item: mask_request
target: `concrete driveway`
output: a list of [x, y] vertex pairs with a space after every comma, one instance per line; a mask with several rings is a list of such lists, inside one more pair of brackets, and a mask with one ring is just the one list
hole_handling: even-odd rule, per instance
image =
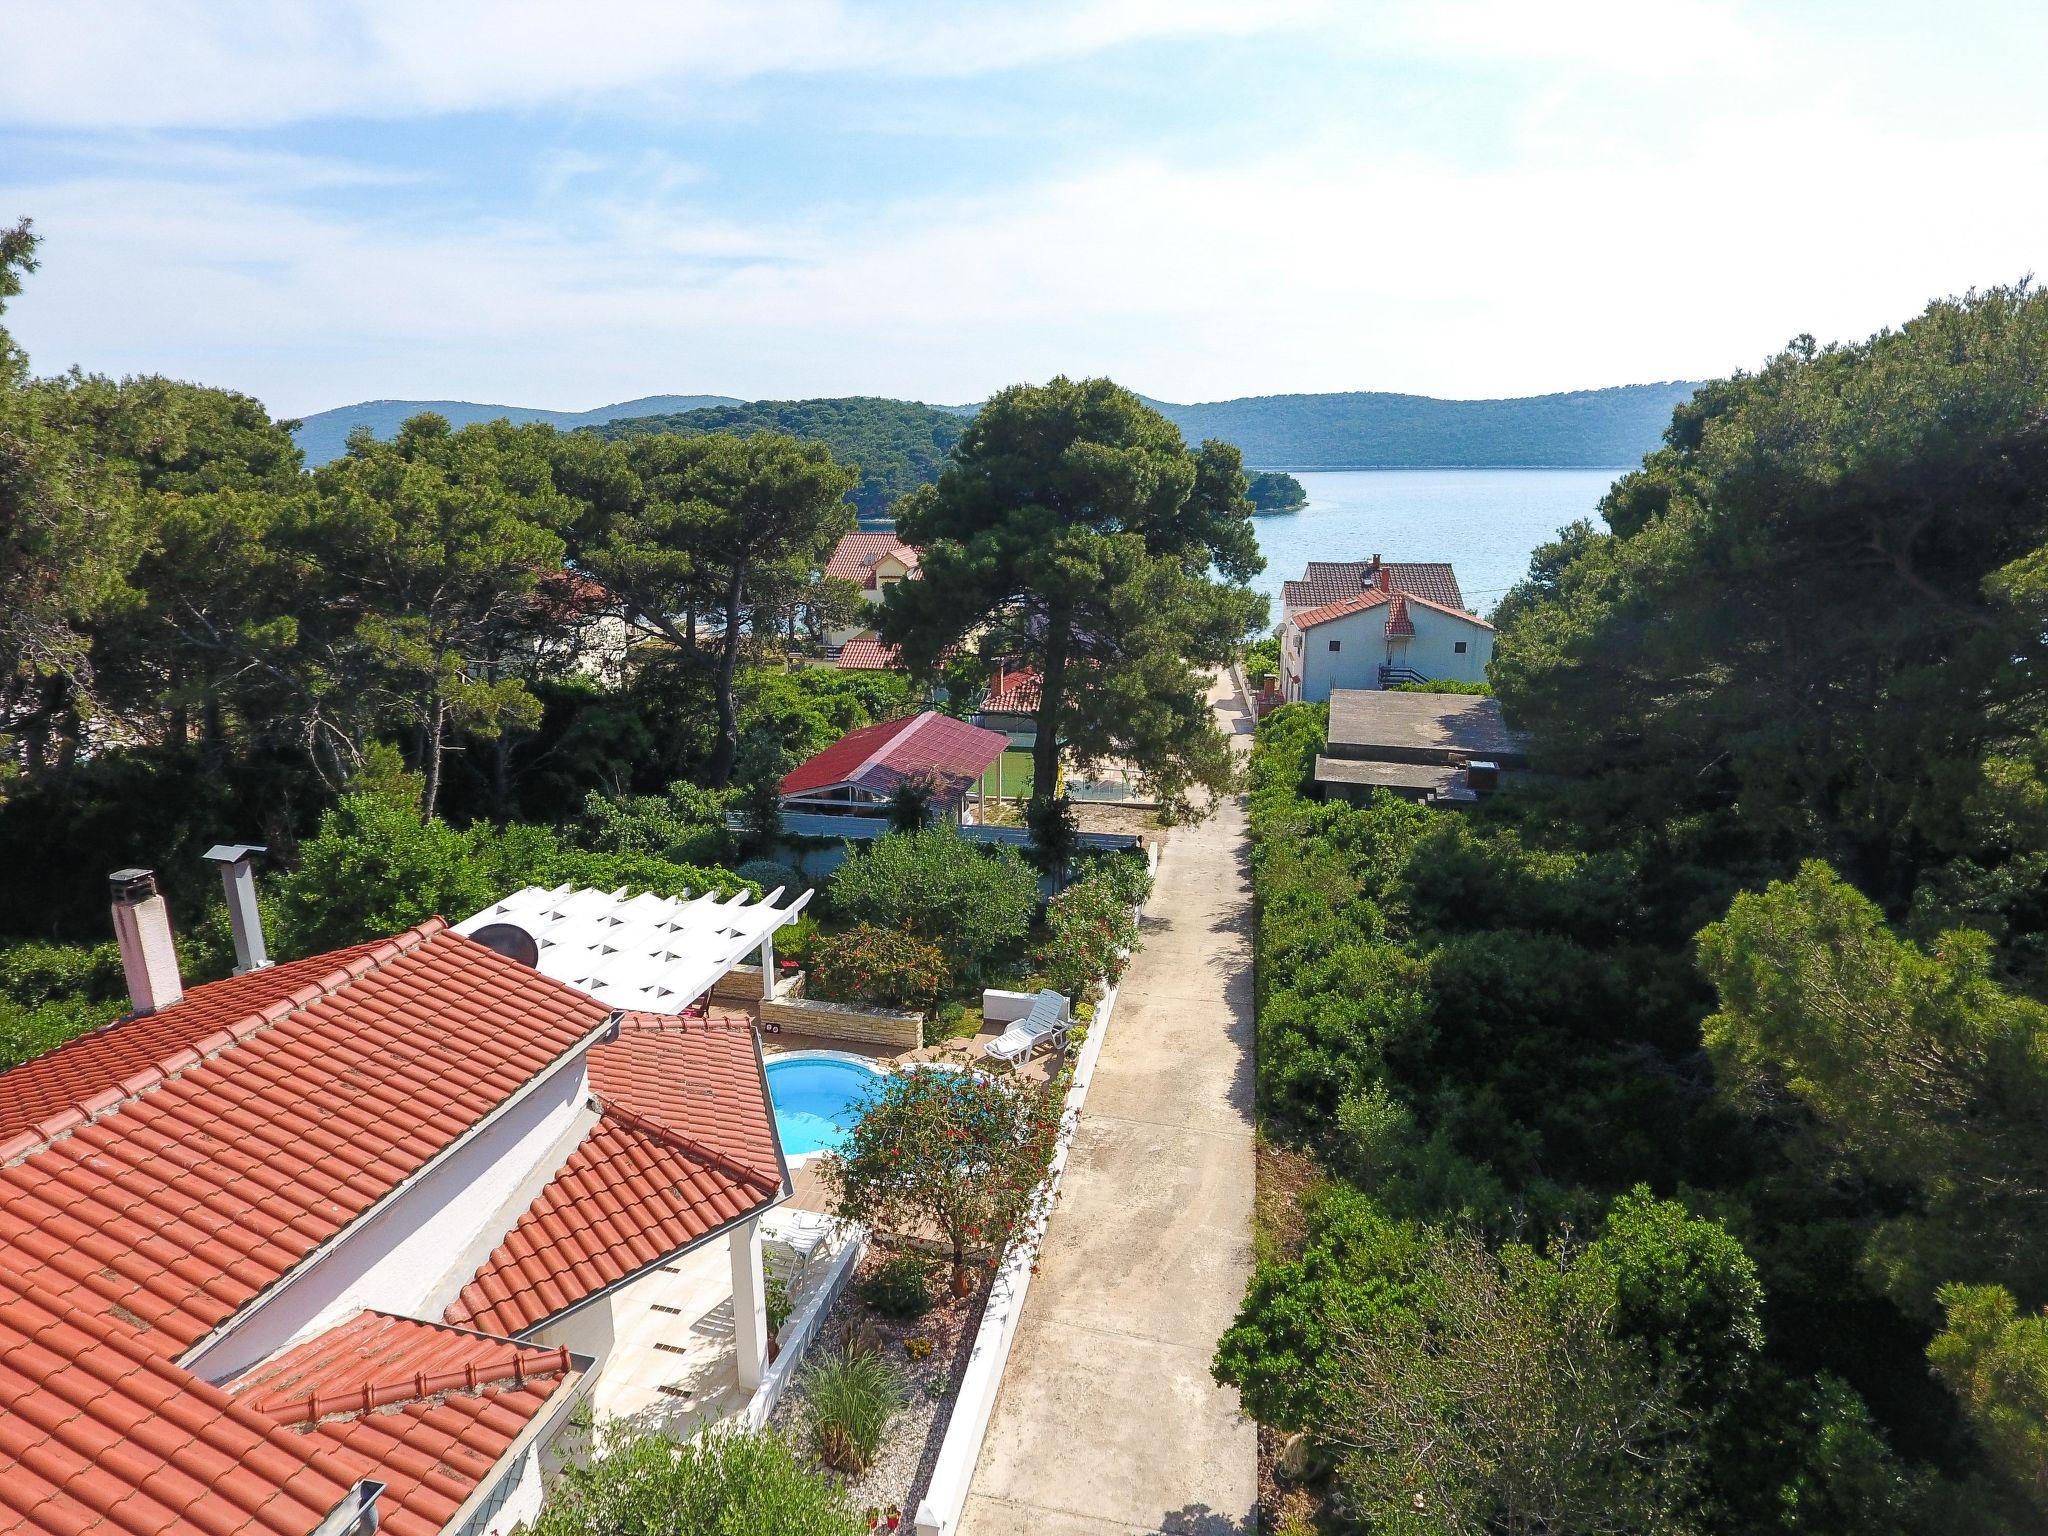
[[[1253, 1181], [1250, 903], [1242, 806], [1231, 800], [1200, 826], [1174, 829], [1164, 852], [1142, 947], [1125, 978], [962, 1518], [962, 1536], [1128, 1531], [1217, 1536], [1253, 1529], [1256, 1495], [1256, 1435], [1232, 1391], [1216, 1386], [1208, 1372], [1217, 1338], [1233, 1319], [1251, 1268]], [[1249, 722], [1221, 689], [1213, 700], [1224, 728], [1248, 739]]]

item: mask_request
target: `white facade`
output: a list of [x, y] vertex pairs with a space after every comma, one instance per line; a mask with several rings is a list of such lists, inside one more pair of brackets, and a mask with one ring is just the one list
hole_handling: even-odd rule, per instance
[[1401, 602], [1413, 635], [1388, 634], [1388, 619], [1396, 604], [1392, 598], [1302, 628], [1292, 617], [1282, 626], [1282, 696], [1289, 701], [1327, 702], [1333, 688], [1379, 689], [1382, 666], [1405, 670], [1431, 681], [1484, 682], [1495, 631], [1481, 620], [1412, 598]]

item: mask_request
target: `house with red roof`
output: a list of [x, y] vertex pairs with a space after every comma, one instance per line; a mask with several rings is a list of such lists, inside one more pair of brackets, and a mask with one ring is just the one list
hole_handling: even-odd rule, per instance
[[[920, 577], [920, 551], [898, 539], [893, 531], [856, 530], [843, 536], [826, 562], [823, 573], [826, 577], [853, 582], [869, 604], [880, 604], [891, 586]], [[870, 626], [855, 625], [828, 635], [828, 643], [836, 649], [858, 636], [873, 634]]]
[[969, 791], [978, 792], [982, 777], [1010, 745], [1006, 735], [929, 710], [911, 716], [878, 723], [853, 731], [792, 770], [780, 784], [783, 810], [813, 814], [879, 815], [902, 784], [916, 782], [931, 786], [933, 807], [941, 814], [959, 816], [966, 812]]
[[[1287, 701], [1327, 702], [1334, 689], [1379, 689], [1402, 683], [1437, 681], [1484, 682], [1491, 655], [1494, 627], [1452, 602], [1400, 587], [1395, 565], [1380, 563], [1376, 561], [1358, 568], [1365, 585], [1306, 608], [1289, 607], [1281, 626], [1280, 696]], [[1446, 585], [1434, 579], [1414, 583], [1456, 595], [1455, 580], [1444, 565]], [[1311, 576], [1336, 567], [1311, 565]], [[1409, 566], [1406, 571], [1434, 571], [1435, 567]]]
[[[730, 1396], [759, 1384], [767, 1353], [760, 1223], [791, 1192], [756, 1035], [748, 1019], [684, 1015], [740, 955], [757, 950], [772, 977], [772, 933], [799, 910], [741, 900], [673, 902], [563, 889], [487, 910], [459, 932], [437, 918], [395, 937], [273, 966], [237, 932], [241, 975], [184, 989], [163, 901], [146, 870], [115, 878], [115, 919], [135, 1014], [0, 1075], [0, 1532], [132, 1532], [158, 1536], [490, 1535], [532, 1518], [579, 1403], [604, 1403], [606, 1383], [644, 1380], [651, 1358], [627, 1346], [664, 1319], [649, 1298], [692, 1264], [719, 1277]], [[622, 958], [594, 970], [594, 949]]]

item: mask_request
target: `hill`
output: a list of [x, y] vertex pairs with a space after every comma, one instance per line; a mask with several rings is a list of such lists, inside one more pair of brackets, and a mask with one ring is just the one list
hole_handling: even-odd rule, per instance
[[[1148, 399], [1193, 442], [1212, 437], [1236, 444], [1253, 470], [1284, 471], [1392, 468], [1602, 467], [1632, 465], [1657, 445], [1674, 407], [1698, 387], [1694, 382], [1673, 381], [1509, 399], [1457, 400], [1381, 392], [1275, 395], [1185, 405]], [[713, 395], [659, 395], [576, 412], [453, 401], [382, 400], [343, 407], [309, 416], [294, 435], [312, 465], [340, 454], [348, 431], [359, 424], [386, 438], [409, 416], [432, 409], [459, 426], [495, 418], [598, 430], [610, 437], [652, 431], [776, 430], [823, 441], [862, 467], [856, 501], [865, 516], [883, 512], [897, 495], [931, 479], [977, 406], [936, 406], [876, 397], [747, 402]]]
[[1602, 467], [1632, 465], [1657, 445], [1675, 405], [1692, 395], [1698, 383], [1675, 381], [1498, 400], [1447, 400], [1424, 396], [1374, 392], [1262, 396], [1186, 405], [1148, 399], [1193, 442], [1212, 437], [1238, 445], [1249, 467], [1272, 470], [1326, 470], [1392, 468]]
[[699, 433], [729, 431], [744, 435], [767, 430], [827, 443], [837, 457], [860, 465], [860, 478], [852, 497], [861, 516], [883, 515], [900, 494], [934, 480], [969, 418], [965, 413], [873, 396], [789, 401], [761, 401], [614, 420], [591, 428], [600, 435], [614, 439], [650, 432]]
[[717, 395], [655, 395], [578, 412], [444, 400], [382, 400], [363, 402], [317, 413], [304, 419], [293, 435], [311, 467], [341, 455], [348, 433], [358, 426], [368, 426], [379, 439], [390, 439], [403, 421], [424, 411], [445, 416], [455, 428], [500, 418], [517, 423], [543, 421], [565, 429], [601, 424], [616, 418], [688, 411], [704, 407], [742, 404], [737, 398]]

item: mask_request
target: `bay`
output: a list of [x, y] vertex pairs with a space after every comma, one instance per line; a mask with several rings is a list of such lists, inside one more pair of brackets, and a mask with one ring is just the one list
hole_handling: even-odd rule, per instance
[[1281, 583], [1301, 577], [1309, 560], [1363, 560], [1377, 554], [1390, 561], [1448, 561], [1453, 566], [1467, 605], [1484, 616], [1525, 573], [1531, 553], [1562, 527], [1582, 517], [1597, 520], [1596, 505], [1623, 469], [1512, 470], [1474, 469], [1302, 472], [1294, 475], [1309, 496], [1306, 508], [1256, 517], [1253, 523], [1268, 566], [1252, 584], [1271, 599], [1272, 623], [1279, 621]]

